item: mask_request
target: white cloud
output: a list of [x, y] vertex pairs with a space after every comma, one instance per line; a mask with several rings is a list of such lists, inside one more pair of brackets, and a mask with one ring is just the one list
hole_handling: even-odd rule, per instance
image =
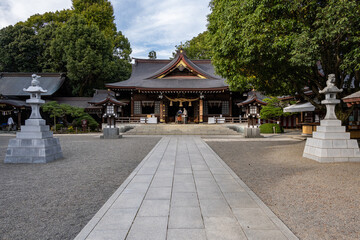
[[41, 14], [46, 12], [59, 10], [71, 8], [72, 4], [71, 0], [1, 0], [0, 5], [0, 29], [9, 25], [13, 25], [19, 21], [25, 21], [29, 17], [37, 13]]
[[[154, 49], [157, 53], [157, 57], [167, 59], [172, 56], [175, 46], [192, 38], [205, 30], [207, 22], [206, 17], [210, 12], [208, 6], [210, 0], [109, 0], [113, 3], [117, 27], [119, 28], [130, 41], [133, 51], [132, 56], [138, 58], [147, 58], [149, 52]], [[41, 14], [50, 11], [66, 9], [70, 8], [72, 4], [71, 0], [0, 0], [0, 28], [14, 24], [19, 21], [24, 21], [29, 17], [37, 13]]]
[[[149, 0], [135, 1], [136, 4], [129, 2], [129, 0], [117, 0], [115, 7], [115, 13], [119, 8], [119, 12], [124, 11], [129, 7], [137, 8], [132, 10], [131, 18], [127, 19], [122, 18], [119, 20], [127, 23], [117, 24], [120, 29], [129, 40], [133, 49], [133, 56], [139, 58], [147, 58], [148, 51], [155, 50], [157, 53], [157, 57], [168, 59], [172, 54], [175, 49], [175, 46], [192, 38], [207, 29], [206, 28], [207, 20], [206, 16], [210, 13], [208, 6], [210, 0], [182, 0], [184, 1], [172, 0], [163, 1], [155, 0]], [[142, 46], [143, 51], [138, 51], [138, 46]]]

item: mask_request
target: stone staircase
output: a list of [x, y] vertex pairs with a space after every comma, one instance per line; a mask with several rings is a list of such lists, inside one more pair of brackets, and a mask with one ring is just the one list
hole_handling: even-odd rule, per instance
[[196, 124], [158, 124], [154, 125], [148, 124], [134, 125], [134, 128], [124, 133], [123, 135], [239, 135], [239, 133], [227, 127], [227, 125], [218, 125]]

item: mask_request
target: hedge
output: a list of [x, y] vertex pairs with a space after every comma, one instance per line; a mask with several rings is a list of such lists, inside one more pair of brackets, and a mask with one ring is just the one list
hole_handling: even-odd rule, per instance
[[282, 133], [284, 132], [282, 126], [281, 128], [279, 124], [271, 123], [265, 123], [260, 126], [260, 133], [274, 133], [273, 127], [275, 127], [276, 131], [276, 133]]

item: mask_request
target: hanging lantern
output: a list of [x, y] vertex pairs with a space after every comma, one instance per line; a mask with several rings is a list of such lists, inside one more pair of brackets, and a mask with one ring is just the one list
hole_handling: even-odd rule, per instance
[[192, 106], [192, 102], [190, 101], [189, 100], [189, 105], [187, 106], [191, 107]]
[[180, 101], [180, 103], [179, 107], [183, 107], [182, 101]]
[[173, 101], [170, 101], [170, 106], [173, 106]]

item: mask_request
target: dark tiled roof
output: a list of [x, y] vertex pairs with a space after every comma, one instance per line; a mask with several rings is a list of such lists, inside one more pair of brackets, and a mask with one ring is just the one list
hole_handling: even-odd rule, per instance
[[264, 105], [268, 104], [262, 100], [269, 97], [264, 95], [259, 92], [255, 91], [251, 91], [247, 93], [249, 94], [248, 95], [246, 100], [237, 104], [239, 106], [241, 106], [249, 104], [253, 102], [257, 102], [263, 105]]
[[96, 89], [94, 94], [92, 98], [87, 102], [92, 103], [94, 104], [102, 101], [107, 98], [108, 94], [109, 95], [114, 97], [115, 95], [116, 94], [112, 91], [104, 90], [100, 90]]
[[117, 105], [125, 105], [130, 101], [126, 100], [126, 101], [116, 99], [115, 96], [114, 92], [106, 90], [96, 90], [96, 91], [94, 94], [93, 98], [92, 98], [88, 101], [90, 104], [99, 105], [103, 104], [107, 102], [111, 102]]
[[[27, 88], [31, 85], [32, 77], [31, 78], [32, 73], [0, 73], [0, 94], [7, 96], [29, 96], [29, 93], [23, 91], [24, 88]], [[50, 96], [54, 94], [61, 87], [64, 82], [65, 78], [63, 74], [57, 73], [38, 73], [36, 74], [42, 77], [39, 79], [41, 88], [48, 90], [47, 92], [42, 94], [44, 96]]]
[[[223, 89], [227, 89], [228, 85], [223, 78], [215, 74], [214, 68], [209, 60], [190, 60], [187, 58], [185, 53], [178, 53], [173, 60], [159, 60], [135, 59], [135, 63], [132, 67], [132, 75], [128, 80], [114, 83], [107, 84], [106, 87], [112, 88], [149, 89]], [[206, 77], [206, 79], [199, 78], [195, 76], [185, 76], [187, 77], [178, 76], [170, 78], [155, 78], [160, 75], [170, 71], [173, 66], [182, 59], [190, 69], [197, 73]]]
[[26, 102], [21, 100], [7, 99], [0, 99], [0, 104], [4, 104], [16, 107], [30, 107]]
[[89, 106], [89, 101], [93, 98], [87, 97], [54, 97], [56, 98], [52, 98], [51, 101], [55, 101], [59, 103], [60, 104], [66, 104], [70, 105], [74, 107], [85, 108]]

